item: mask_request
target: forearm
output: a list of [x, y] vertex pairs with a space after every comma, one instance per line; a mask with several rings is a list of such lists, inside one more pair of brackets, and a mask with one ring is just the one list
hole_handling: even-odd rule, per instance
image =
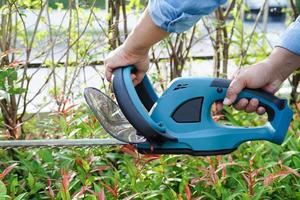
[[138, 23], [128, 37], [124, 43], [124, 47], [130, 52], [138, 53], [142, 53], [146, 52], [156, 43], [162, 40], [170, 34], [167, 32], [155, 25], [149, 14], [148, 9], [146, 9]]
[[272, 68], [274, 72], [279, 74], [280, 75], [282, 80], [284, 80], [294, 71], [298, 68], [300, 67], [300, 56], [284, 48], [280, 47], [276, 47], [272, 52], [271, 54], [266, 60]]
[[138, 23], [125, 42], [124, 47], [135, 54], [140, 52], [143, 53], [147, 52], [151, 46], [160, 41], [166, 37], [173, 32], [180, 33], [185, 31], [192, 27], [201, 17], [210, 13], [216, 8], [222, 4], [226, 2], [226, 0], [208, 0], [204, 3], [201, 1], [187, 0], [181, 1], [183, 0], [149, 0], [148, 8], [145, 11]]

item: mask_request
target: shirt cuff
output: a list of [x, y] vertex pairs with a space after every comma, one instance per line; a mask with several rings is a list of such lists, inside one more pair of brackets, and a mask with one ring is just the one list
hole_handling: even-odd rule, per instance
[[210, 13], [214, 11], [214, 9], [218, 7], [222, 4], [228, 0], [208, 0], [203, 3], [203, 1], [187, 0], [149, 0], [148, 8], [149, 14], [156, 25], [166, 31], [172, 33], [172, 32], [179, 33], [183, 32], [187, 30], [197, 23], [201, 17]]
[[279, 44], [275, 46], [277, 46], [282, 47], [300, 56], [300, 17], [298, 17], [295, 22], [292, 23], [284, 33], [281, 38], [281, 40]]

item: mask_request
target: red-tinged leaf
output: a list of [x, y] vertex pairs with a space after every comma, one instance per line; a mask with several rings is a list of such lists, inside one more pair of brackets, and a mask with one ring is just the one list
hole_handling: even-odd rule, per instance
[[75, 161], [76, 164], [82, 167], [83, 165], [82, 159], [80, 158], [76, 158]]
[[219, 155], [217, 155], [216, 158], [219, 164], [221, 164], [222, 160], [222, 157]]
[[208, 173], [209, 171], [207, 168], [203, 167], [197, 167], [198, 170], [204, 172], [204, 173]]
[[290, 172], [286, 171], [281, 170], [283, 171], [278, 171], [275, 175], [276, 177], [285, 176], [291, 174]]
[[92, 170], [91, 172], [101, 172], [106, 170], [110, 168], [110, 166], [98, 166], [98, 167]]
[[264, 180], [263, 183], [266, 188], [268, 186], [272, 183], [273, 179], [273, 174], [269, 174]]
[[55, 195], [53, 190], [52, 189], [52, 183], [50, 178], [49, 177], [47, 181], [48, 183], [48, 191], [49, 195], [53, 200], [55, 197]]
[[118, 192], [116, 188], [113, 188], [106, 184], [102, 181], [100, 179], [100, 183], [115, 197], [119, 196], [118, 195]]
[[[70, 103], [70, 99], [65, 99], [65, 101], [64, 99], [62, 103], [66, 105], [69, 101]], [[62, 95], [64, 95], [63, 93]]]
[[286, 169], [289, 173], [293, 174], [297, 177], [300, 178], [300, 175], [296, 170], [285, 165], [282, 165], [282, 167]]
[[191, 179], [190, 183], [191, 181], [191, 185], [195, 185], [203, 179], [201, 178], [194, 178], [192, 179]]
[[244, 173], [242, 175], [244, 179], [247, 183], [249, 185], [250, 185], [250, 181], [248, 176]]
[[87, 159], [88, 164], [91, 165], [94, 160], [92, 156], [89, 156]]
[[156, 160], [160, 158], [160, 155], [154, 154], [145, 154], [144, 156], [143, 154], [143, 159], [144, 159], [146, 163], [148, 163], [152, 161]]
[[215, 170], [212, 165], [210, 166], [209, 167], [209, 171], [211, 179], [214, 184], [217, 184], [218, 180], [218, 177], [215, 171]]
[[96, 117], [92, 117], [93, 122], [94, 124], [98, 122], [97, 118]]
[[185, 191], [187, 200], [191, 200], [191, 193], [190, 188], [188, 183], [185, 187]]
[[210, 163], [211, 165], [212, 161], [212, 160], [210, 156], [207, 156], [206, 158], [209, 164]]
[[61, 169], [62, 181], [63, 190], [64, 192], [68, 191], [69, 185], [69, 179], [70, 177], [68, 173], [65, 169]]
[[99, 200], [105, 200], [105, 196], [104, 189], [102, 189], [99, 193]]
[[85, 194], [88, 188], [87, 186], [83, 186], [80, 191], [73, 196], [73, 200], [74, 199], [78, 198]]
[[233, 159], [232, 155], [228, 155], [228, 161], [229, 163], [233, 163]]
[[227, 174], [227, 170], [226, 167], [223, 167], [222, 170], [222, 178], [225, 178]]
[[73, 109], [76, 105], [77, 107], [77, 104], [73, 104], [75, 105], [71, 105], [66, 108], [65, 108], [64, 112], [66, 113]]
[[230, 162], [226, 163], [223, 163], [218, 166], [218, 168], [217, 172], [224, 168], [226, 168], [228, 166], [241, 166], [237, 163], [233, 162], [230, 163]]
[[12, 61], [11, 64], [10, 62], [8, 66], [11, 67], [15, 68], [16, 67], [21, 66], [19, 65], [24, 65], [24, 62], [23, 61], [19, 61], [15, 60], [16, 61]]
[[264, 168], [259, 168], [257, 169], [252, 172], [252, 176], [254, 177], [258, 175]]
[[2, 180], [16, 165], [17, 167], [17, 163], [15, 163], [9, 166], [5, 169], [4, 170], [0, 175], [0, 180]]
[[130, 144], [126, 145], [123, 145], [120, 150], [122, 150], [120, 151], [126, 154], [128, 154], [134, 157], [135, 159], [138, 155], [138, 154], [134, 146], [133, 145], [129, 145]]
[[251, 167], [252, 167], [254, 163], [254, 158], [252, 158], [249, 160], [250, 166]]
[[178, 196], [178, 198], [177, 196], [178, 200], [183, 200], [182, 196], [181, 195], [181, 194], [176, 195]]
[[279, 177], [283, 177], [288, 175], [292, 173], [289, 173], [291, 172], [285, 171], [281, 170], [283, 171], [279, 171], [274, 174], [269, 174], [265, 180], [264, 181], [264, 186], [269, 186], [275, 179]]

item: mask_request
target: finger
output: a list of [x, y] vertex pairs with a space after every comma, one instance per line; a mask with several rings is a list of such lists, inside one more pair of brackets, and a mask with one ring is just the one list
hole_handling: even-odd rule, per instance
[[135, 86], [139, 84], [143, 79], [145, 74], [145, 72], [139, 71], [138, 70], [135, 74], [136, 77], [135, 78], [133, 81], [133, 83]]
[[258, 108], [259, 104], [259, 101], [257, 99], [253, 98], [254, 99], [251, 99], [245, 110], [247, 113], [255, 112]]
[[223, 109], [223, 103], [221, 102], [217, 102], [215, 103], [216, 107], [216, 111], [218, 112], [221, 112]]
[[107, 81], [111, 82], [111, 79], [113, 70], [107, 63], [105, 71], [105, 76], [107, 80]]
[[260, 108], [259, 106], [256, 112], [258, 115], [263, 115], [266, 111], [266, 109], [265, 108], [260, 106]]
[[240, 110], [244, 110], [247, 106], [249, 102], [248, 99], [243, 98], [239, 100], [238, 103], [237, 102], [234, 106], [235, 109]]
[[237, 77], [231, 82], [227, 91], [226, 96], [223, 102], [223, 104], [227, 105], [231, 105], [236, 99], [239, 93], [245, 88], [246, 84], [245, 80], [242, 78]]
[[135, 78], [136, 80], [136, 75], [135, 74], [131, 74], [131, 78], [133, 82], [134, 80]]

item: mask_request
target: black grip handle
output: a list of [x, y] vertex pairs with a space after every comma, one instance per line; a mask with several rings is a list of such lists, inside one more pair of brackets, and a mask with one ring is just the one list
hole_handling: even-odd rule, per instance
[[[258, 98], [258, 100], [263, 99], [267, 102], [266, 103], [259, 101], [259, 106], [261, 106], [265, 108], [267, 113], [268, 113], [268, 120], [271, 121], [274, 119], [275, 112], [274, 109], [268, 104], [272, 104], [275, 105], [278, 109], [279, 110], [283, 110], [287, 105], [287, 101], [283, 99], [281, 99], [268, 92], [261, 89], [252, 89], [246, 88], [241, 91], [244, 92], [251, 94], [251, 96], [243, 97], [238, 96], [236, 103], [239, 99], [244, 98], [251, 100], [249, 99], [253, 98]], [[217, 78], [211, 83], [211, 87], [224, 88], [228, 88], [231, 82], [231, 80], [219, 78]]]

